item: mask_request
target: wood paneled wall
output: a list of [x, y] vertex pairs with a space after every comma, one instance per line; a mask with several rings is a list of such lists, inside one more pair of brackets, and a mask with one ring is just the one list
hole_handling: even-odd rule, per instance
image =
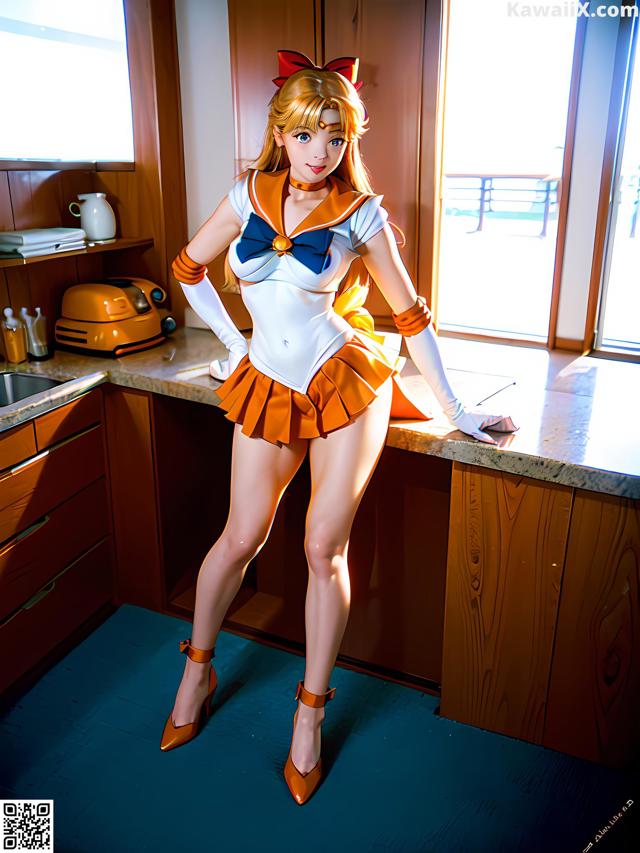
[[452, 477], [445, 616], [441, 715], [535, 743], [543, 743], [545, 703], [552, 664], [554, 635], [559, 603], [563, 564], [570, 524], [572, 493], [571, 488], [454, 462]]
[[[401, 228], [407, 244], [399, 250], [415, 285], [417, 281], [417, 234], [419, 214], [418, 193], [419, 189], [420, 125], [422, 90], [423, 43], [425, 20], [425, 0], [359, 0], [354, 4], [346, 4], [340, 0], [324, 0], [324, 62], [336, 57], [354, 55], [360, 58], [358, 78], [364, 82], [360, 92], [369, 116], [369, 129], [359, 145], [375, 193], [384, 194], [384, 204], [393, 223]], [[373, 288], [366, 305], [374, 316], [390, 317], [389, 305], [377, 288]], [[402, 244], [401, 236], [395, 231], [397, 241]]]
[[104, 191], [115, 212], [118, 237], [153, 237], [153, 248], [51, 259], [41, 263], [0, 270], [0, 307], [10, 305], [17, 310], [23, 305], [30, 307], [41, 305], [49, 321], [49, 337], [53, 338], [53, 324], [58, 315], [63, 291], [72, 284], [110, 275], [140, 275], [168, 287], [174, 312], [180, 321], [184, 300], [180, 289], [169, 273], [169, 263], [187, 239], [184, 167], [174, 0], [125, 0], [127, 39], [132, 100], [135, 164], [76, 164], [70, 169], [24, 168], [24, 164], [3, 162], [4, 169], [0, 171], [0, 231], [55, 226], [78, 227], [79, 221], [68, 212], [68, 205], [81, 192]]
[[640, 755], [640, 617], [640, 501], [576, 489], [564, 568], [544, 731], [543, 745], [614, 767], [623, 767]]
[[640, 755], [640, 668], [637, 651], [640, 646], [638, 606], [640, 599], [640, 502], [455, 462], [452, 473], [443, 648], [441, 716], [534, 743], [612, 767], [627, 767]]
[[271, 0], [267, 3], [257, 0], [229, 0], [229, 28], [236, 150], [235, 168], [238, 175], [259, 155], [263, 142], [269, 101], [277, 89], [271, 80], [278, 75], [277, 50], [282, 49], [293, 49], [303, 53], [318, 64], [321, 58], [320, 33], [316, 31], [315, 0]]

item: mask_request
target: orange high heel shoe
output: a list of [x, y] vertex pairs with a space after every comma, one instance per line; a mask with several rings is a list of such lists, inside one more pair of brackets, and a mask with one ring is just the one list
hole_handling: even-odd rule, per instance
[[[292, 760], [290, 748], [284, 771], [285, 780], [296, 802], [301, 805], [309, 799], [316, 789], [322, 779], [322, 761], [320, 756], [316, 765], [304, 774], [298, 770]], [[303, 681], [299, 681], [294, 699], [302, 701], [305, 705], [312, 707], [321, 707], [334, 697], [336, 688], [332, 688], [323, 694], [315, 694], [303, 687]], [[294, 715], [293, 723], [294, 731], [298, 712], [298, 708]]]
[[[173, 749], [186, 743], [192, 739], [199, 733], [204, 722], [204, 716], [210, 716], [212, 712], [212, 698], [217, 686], [217, 677], [213, 666], [211, 666], [209, 676], [209, 691], [202, 704], [196, 720], [176, 727], [170, 714], [165, 725], [160, 745], [161, 750], [166, 751]], [[191, 645], [191, 638], [179, 642], [180, 653], [186, 652], [189, 658], [198, 662], [205, 663], [211, 660], [215, 655], [215, 649], [199, 649]]]

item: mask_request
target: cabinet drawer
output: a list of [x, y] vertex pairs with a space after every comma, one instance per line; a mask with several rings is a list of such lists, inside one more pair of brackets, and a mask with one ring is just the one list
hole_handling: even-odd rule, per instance
[[102, 421], [102, 398], [100, 389], [95, 389], [65, 405], [39, 417], [35, 421], [35, 433], [38, 452], [68, 437]]
[[23, 463], [7, 470], [0, 477], [0, 542], [4, 542], [27, 528], [56, 506], [104, 474], [103, 427], [97, 426], [51, 450], [46, 450]]
[[10, 430], [0, 433], [0, 471], [5, 469], [20, 462], [36, 453], [36, 448], [33, 422], [28, 422], [20, 425]]
[[38, 520], [30, 527], [7, 542], [0, 550], [0, 619], [17, 609], [31, 596], [66, 566], [109, 533], [109, 514], [105, 478], [101, 477]]
[[0, 693], [39, 661], [112, 597], [111, 537], [96, 545], [64, 570], [61, 574], [40, 590], [38, 594], [20, 610], [0, 624], [0, 643], [5, 651], [0, 657]]

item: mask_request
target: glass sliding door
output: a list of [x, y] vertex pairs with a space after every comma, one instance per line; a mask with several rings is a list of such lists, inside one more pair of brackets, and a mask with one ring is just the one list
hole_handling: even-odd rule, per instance
[[449, 0], [449, 30], [445, 61], [442, 210], [437, 290], [439, 327], [453, 332], [547, 342], [555, 258], [560, 190], [577, 19], [569, 2], [563, 5], [568, 14], [557, 16], [522, 17], [520, 4], [510, 4], [500, 0]]
[[606, 243], [604, 271], [594, 349], [612, 352], [640, 354], [640, 86], [637, 55], [637, 19], [634, 24], [632, 47], [626, 81], [625, 108], [618, 140], [614, 186]]

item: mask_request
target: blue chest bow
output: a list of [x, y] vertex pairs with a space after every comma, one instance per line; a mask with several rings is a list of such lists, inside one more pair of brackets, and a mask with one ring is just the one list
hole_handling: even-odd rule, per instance
[[255, 213], [251, 213], [241, 238], [236, 246], [236, 252], [239, 259], [243, 263], [268, 251], [275, 251], [281, 254], [289, 252], [300, 262], [316, 273], [322, 272], [330, 263], [330, 257], [328, 251], [334, 234], [327, 228], [305, 232], [291, 239], [279, 234], [264, 220]]

